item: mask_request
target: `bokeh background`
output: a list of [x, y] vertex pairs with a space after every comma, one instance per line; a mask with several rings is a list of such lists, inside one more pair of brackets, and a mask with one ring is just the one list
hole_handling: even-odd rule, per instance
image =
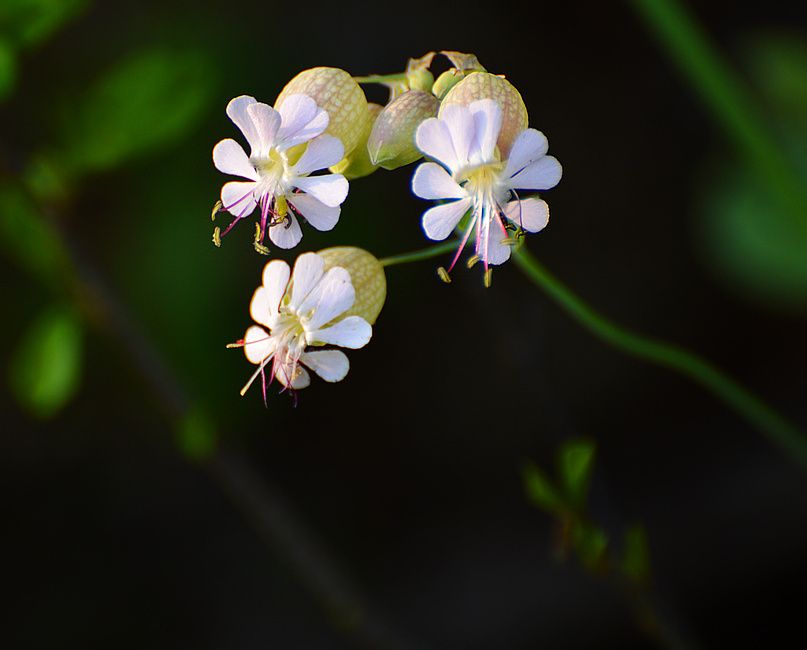
[[[544, 194], [553, 212], [549, 227], [526, 241], [530, 251], [594, 308], [629, 328], [688, 347], [719, 365], [801, 426], [807, 426], [804, 241], [776, 230], [781, 219], [725, 131], [628, 2], [441, 3], [107, 2], [0, 1], [0, 148], [3, 299], [0, 356], [5, 378], [0, 396], [0, 574], [7, 603], [0, 615], [0, 642], [6, 648], [347, 648], [361, 645], [347, 623], [327, 615], [283, 550], [266, 545], [212, 476], [183, 453], [165, 396], [189, 400], [331, 552], [396, 636], [419, 648], [656, 648], [635, 624], [628, 598], [611, 581], [587, 574], [574, 559], [558, 562], [555, 523], [526, 500], [520, 470], [528, 459], [550, 471], [558, 444], [583, 435], [598, 443], [590, 509], [618, 545], [625, 524], [642, 521], [648, 534], [655, 584], [672, 618], [698, 647], [803, 647], [807, 473], [731, 410], [687, 380], [614, 351], [577, 324], [511, 264], [496, 270], [492, 289], [483, 289], [480, 270], [458, 269], [450, 286], [436, 279], [437, 260], [387, 269], [388, 297], [369, 346], [350, 353], [351, 372], [339, 385], [317, 382], [293, 400], [270, 387], [265, 408], [258, 389], [237, 394], [252, 370], [239, 351], [225, 349], [249, 326], [248, 303], [266, 261], [252, 250], [253, 224], [238, 224], [215, 249], [209, 214], [225, 178], [212, 167], [211, 149], [219, 139], [240, 136], [223, 111], [230, 98], [245, 93], [271, 104], [285, 82], [302, 69], [327, 64], [360, 75], [402, 71], [408, 58], [443, 49], [475, 53], [490, 72], [503, 73], [522, 92], [533, 127], [543, 130], [565, 170], [560, 186]], [[789, 154], [802, 162], [807, 110], [807, 11], [802, 4], [773, 0], [762, 3], [692, 2], [693, 13], [747, 83]], [[410, 167], [354, 181], [339, 224], [330, 234], [306, 228], [301, 247], [280, 257], [333, 245], [360, 245], [380, 258], [426, 246], [418, 220], [425, 205], [409, 193]], [[49, 267], [60, 248], [30, 224], [41, 218], [69, 241], [82, 275], [118, 306], [121, 320], [87, 319], [95, 300]], [[31, 396], [32, 371], [59, 363], [68, 375], [62, 401]], [[132, 347], [147, 369], [164, 368], [184, 388], [158, 387], [132, 363]], [[24, 183], [40, 198], [32, 203], [14, 189]], [[385, 91], [367, 86], [368, 99], [384, 101]]]

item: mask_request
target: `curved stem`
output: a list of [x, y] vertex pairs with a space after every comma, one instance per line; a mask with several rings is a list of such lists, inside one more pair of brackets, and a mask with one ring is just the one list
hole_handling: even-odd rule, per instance
[[448, 241], [425, 249], [384, 258], [378, 260], [383, 267], [420, 261], [432, 258], [453, 250], [457, 246], [457, 242], [452, 239]]
[[514, 261], [530, 279], [544, 290], [578, 321], [606, 342], [634, 356], [685, 375], [718, 397], [799, 462], [807, 470], [807, 436], [765, 403], [725, 373], [693, 353], [683, 348], [634, 333], [613, 323], [591, 308], [557, 279], [523, 247], [514, 252]]

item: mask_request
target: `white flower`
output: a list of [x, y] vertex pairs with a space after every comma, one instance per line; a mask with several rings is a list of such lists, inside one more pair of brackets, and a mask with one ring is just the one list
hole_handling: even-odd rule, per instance
[[[271, 242], [281, 248], [294, 248], [303, 236], [295, 212], [299, 213], [316, 229], [326, 231], [332, 229], [339, 219], [340, 207], [348, 193], [348, 182], [341, 174], [308, 175], [334, 165], [344, 158], [344, 147], [339, 139], [323, 133], [329, 124], [329, 115], [307, 95], [294, 95], [287, 98], [278, 110], [247, 96], [237, 97], [229, 102], [226, 112], [245, 137], [251, 149], [249, 157], [237, 142], [231, 139], [221, 140], [213, 150], [214, 165], [222, 172], [246, 178], [248, 182], [228, 182], [221, 190], [221, 206], [236, 217], [224, 234], [239, 220], [251, 214], [258, 205], [261, 209], [261, 220], [256, 232], [255, 245], [260, 252], [269, 252], [261, 245], [268, 225]], [[220, 235], [217, 228], [214, 240], [218, 244]]]
[[267, 330], [255, 324], [247, 330], [244, 339], [231, 347], [244, 347], [246, 358], [259, 367], [242, 390], [242, 396], [259, 374], [263, 377], [264, 397], [266, 384], [264, 369], [271, 361], [271, 375], [293, 390], [306, 387], [310, 384], [309, 374], [302, 366], [306, 366], [328, 382], [341, 381], [348, 372], [349, 363], [345, 353], [334, 349], [310, 349], [326, 345], [333, 345], [356, 349], [367, 345], [372, 335], [372, 327], [364, 318], [357, 316], [339, 317], [351, 308], [356, 297], [349, 272], [340, 266], [324, 271], [325, 261], [319, 254], [305, 253], [296, 260], [290, 282], [290, 267], [283, 260], [273, 260], [264, 267], [261, 286], [255, 291], [250, 306], [250, 316]]
[[507, 160], [501, 161], [496, 144], [502, 124], [502, 110], [494, 100], [484, 99], [466, 106], [452, 105], [443, 108], [438, 117], [425, 120], [416, 131], [416, 144], [425, 155], [441, 163], [425, 162], [416, 169], [412, 182], [413, 193], [424, 199], [451, 201], [431, 208], [423, 214], [422, 224], [426, 235], [432, 240], [442, 240], [448, 237], [469, 211], [471, 215], [459, 249], [449, 268], [453, 268], [472, 231], [475, 231], [475, 254], [485, 263], [485, 284], [490, 282], [489, 265], [500, 265], [509, 258], [514, 240], [513, 235], [523, 231], [536, 232], [546, 226], [549, 217], [548, 206], [543, 200], [534, 197], [518, 199], [515, 190], [545, 190], [553, 187], [560, 181], [562, 169], [555, 157], [545, 155], [548, 149], [548, 141], [542, 133], [534, 129], [525, 129], [515, 139]]

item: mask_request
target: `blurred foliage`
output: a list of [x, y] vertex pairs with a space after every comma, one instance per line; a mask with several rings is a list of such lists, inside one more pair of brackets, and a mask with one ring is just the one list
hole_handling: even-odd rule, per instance
[[[97, 79], [87, 91], [63, 107], [58, 149], [49, 153], [63, 173], [73, 178], [111, 168], [132, 158], [152, 152], [158, 148], [173, 144], [197, 126], [210, 104], [217, 82], [216, 68], [211, 58], [201, 51], [192, 49], [176, 51], [156, 47], [139, 51], [116, 63]], [[41, 175], [34, 179], [34, 186], [43, 187]]]
[[5, 255], [48, 287], [55, 288], [68, 279], [65, 270], [69, 268], [68, 256], [60, 239], [42, 215], [40, 207], [36, 205], [30, 194], [17, 184], [6, 181], [0, 183], [0, 245]]
[[561, 445], [555, 456], [555, 480], [531, 461], [526, 464], [522, 472], [526, 493], [532, 504], [554, 517], [558, 523], [559, 555], [565, 558], [569, 550], [574, 552], [582, 565], [593, 574], [604, 575], [616, 571], [621, 578], [626, 578], [633, 587], [644, 588], [649, 584], [650, 574], [649, 552], [644, 528], [637, 523], [627, 528], [624, 537], [624, 550], [621, 558], [617, 558], [611, 550], [607, 531], [590, 520], [588, 513], [588, 498], [596, 451], [596, 443], [586, 439], [575, 439]]
[[[699, 226], [707, 264], [735, 291], [761, 305], [807, 315], [807, 214], [800, 212], [794, 201], [778, 201], [748, 165], [734, 158], [716, 156], [705, 169], [699, 199], [701, 216]], [[777, 136], [780, 147], [801, 179], [801, 190], [807, 194], [807, 39], [802, 33], [770, 32], [752, 35], [746, 43], [747, 68], [753, 86], [766, 106], [773, 133]]]
[[202, 462], [211, 458], [216, 450], [217, 438], [216, 428], [210, 415], [202, 408], [197, 405], [191, 408], [179, 424], [176, 433], [177, 446], [187, 459], [197, 462]]
[[89, 4], [88, 0], [3, 0], [0, 4], [0, 100], [6, 98], [12, 91], [17, 78], [18, 50], [31, 48], [43, 42], [70, 20], [82, 12]]
[[39, 418], [47, 419], [56, 416], [77, 392], [81, 381], [83, 349], [83, 326], [73, 312], [57, 304], [45, 309], [29, 326], [12, 357], [9, 368], [9, 382], [16, 399], [28, 412]]

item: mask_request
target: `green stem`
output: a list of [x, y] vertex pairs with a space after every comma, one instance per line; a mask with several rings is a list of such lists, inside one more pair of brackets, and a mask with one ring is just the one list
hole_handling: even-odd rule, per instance
[[406, 73], [394, 73], [396, 74], [382, 75], [372, 75], [361, 77], [353, 77], [353, 80], [360, 84], [373, 83], [386, 84], [391, 82], [394, 83], [407, 82], [408, 80]]
[[723, 372], [688, 350], [634, 333], [613, 323], [592, 309], [557, 279], [523, 247], [514, 252], [514, 261], [535, 284], [541, 287], [568, 312], [583, 325], [606, 342], [623, 351], [644, 360], [681, 373], [717, 396], [756, 427], [772, 441], [794, 457], [807, 470], [807, 438], [804, 434], [765, 403]]
[[807, 212], [807, 194], [804, 190], [803, 181], [783, 151], [763, 118], [753, 95], [741, 77], [731, 66], [693, 15], [682, 3], [675, 0], [628, 0], [653, 34], [665, 48], [668, 54], [699, 93], [716, 122], [737, 145], [752, 169], [756, 169], [760, 177], [775, 194], [798, 227], [804, 229], [804, 217]]
[[440, 255], [455, 249], [458, 244], [454, 239], [448, 241], [419, 251], [402, 254], [380, 259], [379, 262], [383, 267], [426, 260]]

